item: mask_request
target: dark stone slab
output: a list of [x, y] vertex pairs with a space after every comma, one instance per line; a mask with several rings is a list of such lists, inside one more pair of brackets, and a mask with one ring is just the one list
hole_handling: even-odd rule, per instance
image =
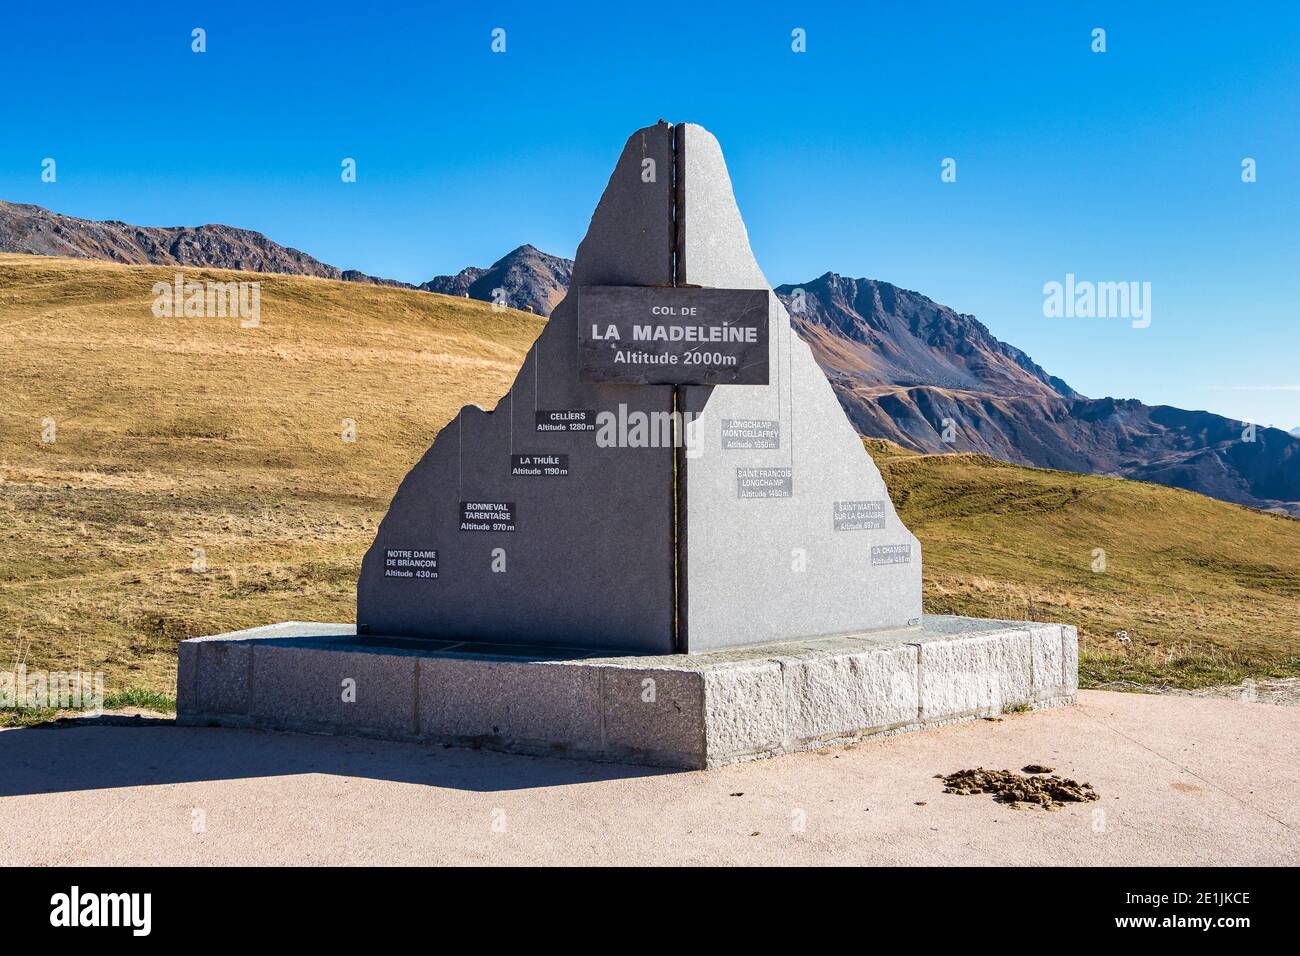
[[[577, 308], [572, 295], [557, 307], [510, 389], [491, 411], [468, 406], [439, 433], [432, 447], [402, 482], [363, 562], [358, 587], [358, 625], [369, 633], [451, 640], [668, 653], [674, 639], [673, 454], [672, 447], [600, 447], [594, 421], [599, 414], [670, 415], [673, 391], [667, 386], [628, 387], [579, 381]], [[663, 286], [672, 283], [672, 129], [665, 124], [640, 130], [627, 141], [575, 259], [574, 285]], [[437, 551], [437, 578], [385, 578], [386, 551]], [[569, 473], [552, 478], [511, 473], [515, 456], [562, 456]], [[461, 503], [510, 505], [510, 517], [482, 531], [476, 518], [465, 523]]]

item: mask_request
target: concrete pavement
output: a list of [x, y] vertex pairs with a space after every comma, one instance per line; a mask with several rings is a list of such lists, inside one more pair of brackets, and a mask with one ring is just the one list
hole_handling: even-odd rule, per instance
[[[355, 739], [178, 726], [162, 720], [121, 727], [88, 721], [66, 727], [0, 730], [0, 860], [7, 864], [530, 864], [1300, 864], [1300, 708], [1226, 700], [1084, 691], [1077, 707], [1017, 715], [701, 772], [680, 772]], [[1094, 786], [1102, 800], [1051, 812], [1010, 809], [985, 796], [946, 795], [935, 775], [975, 766], [1015, 769], [1037, 762]]]

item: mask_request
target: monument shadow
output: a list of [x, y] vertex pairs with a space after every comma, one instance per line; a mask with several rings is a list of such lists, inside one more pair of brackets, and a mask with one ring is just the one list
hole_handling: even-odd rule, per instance
[[486, 793], [568, 785], [679, 772], [663, 768], [504, 753], [482, 748], [300, 733], [182, 726], [167, 718], [127, 718], [107, 715], [66, 719], [53, 724], [0, 731], [0, 797], [310, 774], [331, 774]]

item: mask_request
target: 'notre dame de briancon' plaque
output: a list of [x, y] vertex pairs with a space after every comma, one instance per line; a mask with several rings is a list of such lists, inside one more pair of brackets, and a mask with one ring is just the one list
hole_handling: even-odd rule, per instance
[[768, 384], [769, 356], [768, 344], [769, 291], [761, 289], [731, 289], [666, 287], [588, 286], [577, 289], [581, 381], [598, 383], [647, 385], [660, 384], [687, 385]]

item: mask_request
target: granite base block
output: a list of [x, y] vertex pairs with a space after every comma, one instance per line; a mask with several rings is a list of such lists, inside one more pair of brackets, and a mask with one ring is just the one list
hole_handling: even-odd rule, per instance
[[927, 616], [919, 627], [688, 655], [608, 656], [586, 650], [561, 651], [357, 635], [351, 625], [292, 622], [186, 641], [180, 646], [177, 721], [186, 724], [343, 734], [489, 748], [505, 751], [695, 769], [914, 730], [1016, 710], [1069, 705], [1077, 695], [1077, 631], [1068, 625]]

